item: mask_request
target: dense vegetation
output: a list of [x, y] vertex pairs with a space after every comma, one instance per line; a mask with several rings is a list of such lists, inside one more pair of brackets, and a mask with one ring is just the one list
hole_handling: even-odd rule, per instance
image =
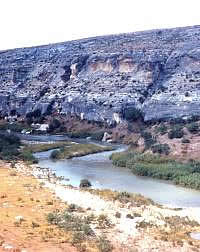
[[37, 160], [33, 155], [34, 152], [45, 151], [52, 149], [59, 148], [59, 150], [54, 150], [51, 155], [52, 160], [53, 159], [58, 159], [71, 158], [77, 156], [81, 156], [94, 153], [105, 151], [110, 151], [114, 148], [111, 147], [95, 145], [96, 144], [75, 144], [71, 142], [59, 142], [48, 144], [40, 144], [26, 145], [22, 144], [18, 136], [6, 133], [7, 134], [3, 133], [1, 134], [0, 135], [0, 159], [12, 161], [13, 160], [19, 160], [28, 161], [32, 163], [37, 163]]
[[47, 151], [53, 149], [60, 148], [66, 146], [70, 146], [72, 143], [68, 141], [61, 141], [59, 142], [60, 141], [53, 143], [48, 143], [34, 144], [30, 144], [26, 146], [26, 150], [30, 151], [31, 153], [40, 152]]
[[145, 148], [146, 150], [150, 148], [156, 143], [156, 138], [154, 136], [153, 137], [151, 133], [146, 131], [142, 131], [141, 134], [142, 138], [143, 136]]
[[30, 130], [28, 129], [31, 129], [26, 126], [28, 125], [24, 125], [14, 122], [16, 123], [12, 123], [4, 122], [5, 123], [1, 123], [0, 126], [0, 130], [4, 130], [2, 131], [9, 130], [15, 132], [20, 132], [24, 129]]
[[181, 125], [174, 125], [168, 133], [168, 138], [171, 139], [178, 138], [182, 138], [184, 135], [183, 126]]
[[[145, 131], [141, 131], [141, 133], [140, 133], [144, 140], [144, 144], [145, 150], [151, 149], [153, 153], [156, 153], [168, 155], [170, 152], [170, 148], [168, 144], [162, 144], [157, 142], [156, 136], [153, 136], [151, 132]], [[163, 127], [165, 126], [161, 126], [155, 130], [157, 131], [157, 132], [161, 130], [162, 133], [164, 128], [165, 131], [166, 129]]]
[[85, 138], [89, 137], [93, 140], [101, 141], [103, 139], [104, 133], [104, 132], [106, 132], [101, 130], [92, 132], [88, 130], [78, 130], [80, 131], [72, 132], [68, 132], [67, 135], [71, 138]]
[[126, 167], [130, 169], [134, 174], [142, 176], [146, 176], [155, 178], [173, 181], [176, 184], [196, 189], [200, 189], [200, 162], [191, 161], [186, 163], [177, 162], [166, 157], [161, 157], [160, 155], [144, 154], [138, 153], [131, 151], [127, 151], [122, 153], [115, 153], [110, 156], [112, 160], [114, 165], [122, 167]]
[[20, 146], [20, 139], [17, 137], [13, 135], [5, 134], [0, 134], [0, 158], [6, 160], [10, 160], [18, 158], [20, 154], [19, 148]]
[[134, 107], [130, 107], [123, 109], [122, 113], [125, 120], [126, 119], [128, 121], [132, 122], [138, 120], [138, 119], [142, 119], [143, 121], [143, 115], [141, 111]]
[[36, 163], [37, 161], [36, 159], [29, 150], [25, 148], [21, 148], [22, 145], [20, 140], [17, 136], [10, 134], [0, 134], [0, 159], [9, 161], [16, 160], [21, 160], [28, 161], [32, 163]]
[[153, 153], [156, 153], [168, 155], [170, 151], [170, 149], [169, 145], [165, 143], [166, 144], [156, 144], [151, 147]]
[[82, 156], [95, 153], [106, 151], [110, 151], [114, 149], [111, 147], [95, 145], [96, 144], [73, 144], [69, 146], [60, 148], [60, 150], [56, 150], [51, 153], [51, 158], [54, 159], [68, 159], [73, 157]]
[[195, 133], [199, 132], [199, 126], [197, 122], [193, 122], [191, 123], [186, 126], [189, 132], [191, 133]]
[[168, 129], [166, 125], [163, 123], [160, 124], [160, 125], [156, 127], [156, 133], [158, 133], [162, 135], [166, 134]]

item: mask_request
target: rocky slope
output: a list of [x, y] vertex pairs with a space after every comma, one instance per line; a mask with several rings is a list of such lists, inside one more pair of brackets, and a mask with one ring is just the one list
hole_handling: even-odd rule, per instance
[[118, 122], [124, 118], [124, 114], [127, 109], [136, 108], [142, 111], [146, 121], [154, 119], [199, 115], [200, 93], [200, 26], [159, 30], [91, 38], [37, 47], [0, 51], [0, 110], [3, 115], [16, 112], [22, 115], [39, 108], [43, 113], [51, 113], [55, 111], [62, 114], [74, 114], [86, 119], [111, 123]]

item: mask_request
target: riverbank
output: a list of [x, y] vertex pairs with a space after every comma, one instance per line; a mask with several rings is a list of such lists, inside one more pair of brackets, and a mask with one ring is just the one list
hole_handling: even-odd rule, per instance
[[194, 189], [199, 190], [200, 188], [200, 162], [194, 161], [192, 160], [184, 163], [163, 155], [163, 156], [153, 154], [149, 153], [141, 153], [131, 150], [119, 153], [114, 153], [110, 158], [115, 166], [124, 167], [129, 168], [133, 174], [141, 176], [150, 177], [170, 181], [177, 185]]
[[114, 148], [109, 146], [102, 146], [94, 144], [89, 143], [85, 144], [77, 143], [72, 143], [72, 144], [59, 149], [52, 152], [50, 157], [57, 160], [60, 159], [69, 159], [75, 157], [79, 157], [91, 154], [93, 154], [107, 151], [111, 151], [115, 149]]
[[67, 146], [69, 146], [70, 147], [73, 143], [70, 141], [60, 141], [48, 143], [35, 143], [29, 144], [31, 143], [27, 141], [26, 143], [25, 141], [25, 146], [26, 150], [32, 153], [41, 152], [50, 150], [60, 148]]
[[35, 159], [34, 155], [32, 154], [42, 152], [53, 150], [51, 154], [50, 158], [54, 160], [67, 159], [69, 159], [75, 157], [79, 157], [91, 154], [99, 153], [107, 151], [111, 151], [115, 149], [114, 148], [110, 146], [96, 145], [98, 144], [88, 143], [83, 143], [85, 144], [70, 141], [66, 141], [48, 142], [47, 143], [43, 142], [39, 143], [40, 142], [33, 142], [23, 141], [24, 145], [22, 147], [22, 153], [26, 153], [31, 157], [28, 159]]
[[[99, 250], [104, 246], [112, 246], [114, 251], [152, 251], [172, 251], [193, 251], [200, 248], [200, 242], [189, 237], [189, 232], [200, 232], [199, 224], [200, 220], [199, 212], [194, 209], [170, 209], [157, 205], [141, 196], [132, 195], [127, 193], [118, 193], [107, 190], [83, 190], [69, 186], [63, 186], [48, 169], [42, 169], [36, 165], [28, 166], [21, 162], [15, 163], [15, 168], [11, 168], [10, 164], [1, 163], [0, 176], [5, 179], [1, 179], [1, 183], [0, 212], [1, 220], [0, 229], [1, 245], [0, 249], [8, 245], [28, 251], [63, 251], [75, 251], [82, 248], [87, 247], [89, 251], [112, 251], [112, 250]], [[72, 227], [65, 219], [66, 226], [61, 226], [58, 221], [54, 223], [55, 217], [62, 216], [65, 209], [65, 217], [81, 220], [82, 224], [77, 226], [83, 231], [77, 231], [76, 221]], [[83, 242], [80, 234], [84, 234], [87, 242]], [[47, 221], [47, 216], [52, 217], [51, 220]]]

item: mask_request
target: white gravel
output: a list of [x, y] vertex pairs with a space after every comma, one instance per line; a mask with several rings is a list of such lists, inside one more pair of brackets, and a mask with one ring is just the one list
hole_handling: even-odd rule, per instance
[[[196, 220], [200, 224], [200, 213], [199, 208], [185, 208], [177, 211], [172, 209], [166, 208], [160, 208], [156, 206], [152, 206], [131, 207], [130, 204], [123, 205], [116, 201], [108, 201], [103, 199], [98, 196], [86, 191], [82, 191], [77, 188], [73, 188], [56, 183], [51, 183], [46, 179], [40, 179], [40, 181], [44, 182], [46, 187], [52, 190], [55, 194], [58, 197], [69, 204], [75, 204], [85, 209], [91, 209], [87, 212], [96, 216], [102, 214], [106, 215], [114, 226], [111, 230], [112, 237], [117, 241], [125, 244], [130, 239], [140, 234], [140, 232], [137, 228], [137, 224], [143, 221], [156, 225], [164, 226], [165, 223], [164, 218], [168, 216], [174, 216], [187, 217], [192, 220]], [[31, 165], [31, 169], [27, 167], [22, 163], [19, 163], [15, 165], [17, 170], [27, 175], [32, 175], [37, 178], [46, 177], [49, 171], [40, 169], [37, 165]], [[136, 217], [132, 219], [125, 217], [129, 214], [133, 214], [135, 212], [139, 212], [141, 215], [141, 217]], [[117, 211], [121, 214], [121, 218], [115, 217]], [[56, 181], [53, 178], [52, 180], [54, 182]]]
[[[81, 191], [75, 188], [67, 188], [60, 185], [57, 185], [46, 182], [45, 185], [49, 188], [55, 192], [56, 196], [65, 201], [69, 204], [75, 204], [85, 209], [90, 208], [93, 214], [97, 216], [101, 214], [105, 214], [114, 225], [114, 231], [118, 234], [117, 238], [122, 242], [124, 242], [129, 238], [138, 234], [138, 230], [136, 228], [138, 218], [130, 219], [125, 216], [131, 213], [130, 209], [126, 208], [120, 208], [118, 203], [113, 202], [104, 200], [98, 196], [85, 191]], [[115, 215], [117, 212], [121, 213], [121, 218], [117, 218]]]

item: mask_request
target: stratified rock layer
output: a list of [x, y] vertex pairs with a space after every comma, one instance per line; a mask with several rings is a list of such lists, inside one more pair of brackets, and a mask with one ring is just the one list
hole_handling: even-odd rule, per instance
[[112, 123], [114, 121], [119, 122], [123, 119], [124, 111], [128, 108], [137, 108], [143, 112], [145, 120], [160, 119], [196, 115], [200, 115], [200, 26], [159, 30], [91, 38], [37, 47], [0, 51], [0, 110], [3, 115], [15, 111], [19, 114], [23, 115], [36, 109], [41, 109], [42, 113], [50, 113], [54, 111], [63, 114], [75, 114], [85, 119]]

